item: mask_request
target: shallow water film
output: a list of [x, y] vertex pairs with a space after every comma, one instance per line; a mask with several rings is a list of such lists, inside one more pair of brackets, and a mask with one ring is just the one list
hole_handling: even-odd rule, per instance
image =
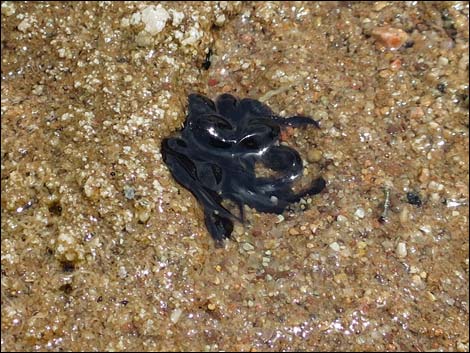
[[[1, 349], [7, 351], [185, 351], [468, 351], [469, 294], [468, 191], [469, 173], [468, 2], [7, 2], [1, 2]], [[307, 190], [318, 177], [328, 182], [321, 192], [313, 196], [305, 195], [279, 213], [264, 212], [244, 203], [242, 211], [229, 199], [220, 203], [236, 217], [244, 216], [244, 223], [234, 221], [231, 239], [218, 248], [206, 228], [204, 211], [193, 194], [174, 179], [163, 159], [162, 141], [183, 129], [191, 92], [214, 99], [223, 94], [258, 100], [283, 119], [296, 116], [312, 117], [321, 127], [281, 127], [277, 143], [297, 152], [303, 173], [291, 186], [293, 194]], [[283, 178], [272, 158], [253, 167], [257, 178]], [[208, 186], [218, 174], [205, 168]]]

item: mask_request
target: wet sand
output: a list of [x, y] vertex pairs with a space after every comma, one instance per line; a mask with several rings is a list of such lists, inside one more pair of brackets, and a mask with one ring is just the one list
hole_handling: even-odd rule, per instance
[[[433, 350], [468, 351], [469, 294], [468, 191], [469, 174], [468, 3], [365, 2], [220, 2], [119, 3], [2, 2], [1, 169], [1, 315], [1, 351], [119, 350], [278, 351], [363, 351]], [[232, 240], [217, 249], [204, 226], [203, 212], [193, 195], [173, 180], [160, 155], [160, 141], [180, 128], [185, 119], [187, 94], [195, 91], [213, 98], [224, 92], [260, 99], [282, 116], [310, 115], [320, 122], [321, 129], [294, 130], [286, 142], [300, 151], [305, 163], [305, 182], [319, 174], [327, 180], [326, 190], [291, 207], [280, 216], [247, 209], [246, 224], [236, 224]]]

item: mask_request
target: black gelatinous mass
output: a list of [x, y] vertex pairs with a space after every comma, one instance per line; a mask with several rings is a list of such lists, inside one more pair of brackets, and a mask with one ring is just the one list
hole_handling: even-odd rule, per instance
[[[220, 95], [215, 102], [199, 94], [190, 94], [187, 119], [178, 137], [165, 138], [162, 142], [162, 152], [163, 158], [176, 181], [192, 192], [204, 208], [206, 228], [217, 242], [230, 237], [235, 219], [243, 223], [243, 205], [245, 204], [261, 212], [282, 213], [289, 204], [299, 201], [302, 197], [319, 193], [326, 185], [323, 178], [316, 179], [309, 188], [297, 194], [292, 189], [292, 184], [302, 173], [303, 169], [301, 157], [297, 151], [289, 147], [279, 144], [281, 129], [285, 127], [318, 126], [317, 122], [310, 118], [298, 116], [283, 118], [275, 115], [269, 107], [256, 100], [247, 98], [240, 100], [229, 94]], [[222, 204], [223, 200], [230, 200], [239, 208], [239, 216], [235, 216]], [[259, 164], [276, 176], [256, 176], [255, 164]]]

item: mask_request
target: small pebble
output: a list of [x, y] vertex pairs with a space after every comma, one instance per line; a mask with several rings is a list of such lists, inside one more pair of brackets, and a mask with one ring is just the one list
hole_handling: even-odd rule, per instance
[[314, 224], [312, 224], [310, 225], [310, 229], [313, 235], [314, 234], [315, 234], [318, 228], [318, 225]]
[[423, 287], [424, 285], [424, 284], [420, 276], [418, 275], [413, 275], [412, 277], [412, 281], [415, 286], [418, 287]]
[[428, 188], [433, 191], [442, 191], [444, 189], [444, 185], [440, 183], [434, 181], [430, 181], [428, 185]]
[[136, 35], [135, 39], [135, 43], [140, 47], [145, 47], [149, 46], [153, 44], [153, 39], [151, 35], [147, 32], [146, 31], [142, 31]]
[[439, 92], [444, 93], [445, 93], [446, 89], [446, 84], [441, 82], [442, 83], [439, 83], [436, 87]]
[[410, 118], [413, 119], [418, 119], [423, 117], [424, 116], [424, 112], [422, 108], [420, 107], [414, 107], [410, 108]]
[[338, 243], [336, 242], [334, 242], [329, 245], [329, 246], [332, 250], [336, 251], [336, 252], [340, 250], [340, 247]]
[[403, 258], [407, 256], [407, 252], [406, 243], [402, 242], [399, 242], [397, 245], [396, 250], [396, 254], [399, 258]]
[[428, 168], [423, 168], [419, 176], [419, 181], [422, 183], [424, 183], [428, 181], [430, 176], [430, 172]]
[[309, 150], [307, 154], [307, 161], [311, 163], [317, 162], [321, 160], [323, 155], [321, 151], [317, 149], [313, 149], [315, 150]]
[[290, 228], [289, 230], [289, 234], [292, 235], [298, 235], [300, 234], [299, 231], [298, 232], [296, 228]]
[[127, 199], [132, 200], [134, 198], [135, 194], [135, 189], [132, 187], [126, 185], [125, 187], [124, 185], [124, 195]]
[[180, 308], [176, 308], [171, 314], [170, 319], [173, 323], [176, 323], [179, 319], [181, 317], [182, 311]]
[[468, 352], [469, 350], [469, 345], [468, 341], [467, 343], [458, 342], [457, 345], [457, 350], [460, 352]]
[[278, 214], [276, 223], [280, 223], [284, 221], [284, 217], [283, 215], [279, 215]]
[[408, 39], [408, 34], [401, 29], [390, 27], [377, 27], [372, 31], [372, 35], [376, 38], [378, 43], [387, 48], [393, 50], [400, 48]]
[[357, 216], [357, 217], [362, 219], [363, 217], [364, 219], [365, 213], [365, 212], [363, 208], [358, 208], [355, 212], [355, 216]]
[[242, 246], [242, 248], [246, 251], [253, 251], [255, 248], [252, 244], [248, 243], [244, 243]]
[[141, 223], [145, 223], [149, 220], [150, 216], [151, 215], [149, 211], [144, 209], [145, 210], [139, 210], [136, 215], [137, 215], [137, 217]]
[[396, 59], [390, 63], [390, 69], [394, 71], [398, 71], [401, 67], [401, 61], [398, 57], [398, 59]]
[[407, 196], [407, 200], [409, 204], [415, 205], [419, 207], [421, 207], [422, 203], [420, 196], [417, 192], [408, 192], [406, 196]]
[[405, 206], [404, 206], [400, 213], [399, 218], [401, 224], [404, 225], [409, 221], [409, 209]]
[[9, 1], [10, 2], [2, 2], [1, 7], [2, 15], [4, 15], [8, 17], [14, 14], [15, 14], [16, 10], [15, 5], [13, 2]]

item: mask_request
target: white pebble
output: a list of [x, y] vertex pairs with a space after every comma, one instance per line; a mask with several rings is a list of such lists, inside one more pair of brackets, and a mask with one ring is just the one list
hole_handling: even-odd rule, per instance
[[329, 246], [332, 250], [336, 251], [336, 252], [340, 250], [340, 247], [338, 243], [336, 242], [334, 242], [329, 245]]
[[188, 37], [181, 41], [181, 44], [184, 45], [192, 45], [196, 44], [198, 40], [202, 38], [203, 34], [204, 33], [200, 30], [199, 30], [198, 26], [192, 26], [188, 31]]
[[216, 21], [216, 25], [220, 26], [223, 25], [226, 19], [225, 15], [224, 14], [220, 14], [222, 15], [217, 16]]
[[428, 185], [428, 188], [433, 191], [442, 191], [444, 189], [444, 185], [440, 183], [434, 181], [430, 181]]
[[26, 17], [23, 21], [18, 24], [18, 30], [24, 33], [31, 27], [31, 23], [29, 19], [27, 18]]
[[444, 66], [448, 65], [449, 61], [448, 58], [444, 57], [441, 56], [440, 58], [439, 56], [438, 63], [440, 66]]
[[243, 246], [242, 246], [245, 251], [253, 251], [255, 249], [254, 246], [249, 243], [244, 243]]
[[431, 234], [432, 233], [432, 229], [431, 226], [427, 225], [423, 225], [419, 228], [423, 233], [427, 234]]
[[407, 252], [406, 243], [402, 242], [399, 242], [397, 245], [396, 250], [396, 254], [399, 258], [403, 258], [407, 256]]
[[355, 212], [355, 216], [357, 216], [357, 217], [362, 219], [363, 217], [364, 219], [365, 213], [365, 212], [363, 208], [358, 208]]
[[181, 317], [182, 311], [180, 308], [176, 308], [171, 314], [170, 318], [173, 323], [177, 323], [180, 317]]
[[176, 27], [176, 26], [180, 25], [185, 16], [184, 13], [175, 11], [176, 10], [171, 9], [168, 11], [172, 14], [173, 18], [172, 25]]
[[145, 25], [145, 30], [153, 35], [158, 33], [162, 31], [166, 24], [166, 21], [170, 18], [169, 14], [160, 4], [156, 6], [152, 5], [146, 7], [142, 12], [142, 21]]
[[121, 278], [125, 278], [127, 275], [127, 271], [125, 267], [123, 266], [122, 265], [119, 269], [119, 277]]
[[132, 15], [130, 20], [130, 24], [134, 25], [138, 25], [141, 21], [141, 13], [139, 12], [137, 12]]
[[2, 11], [2, 15], [4, 15], [8, 17], [14, 14], [15, 14], [16, 10], [14, 3], [10, 1], [6, 1], [8, 2], [2, 2], [1, 7]]

